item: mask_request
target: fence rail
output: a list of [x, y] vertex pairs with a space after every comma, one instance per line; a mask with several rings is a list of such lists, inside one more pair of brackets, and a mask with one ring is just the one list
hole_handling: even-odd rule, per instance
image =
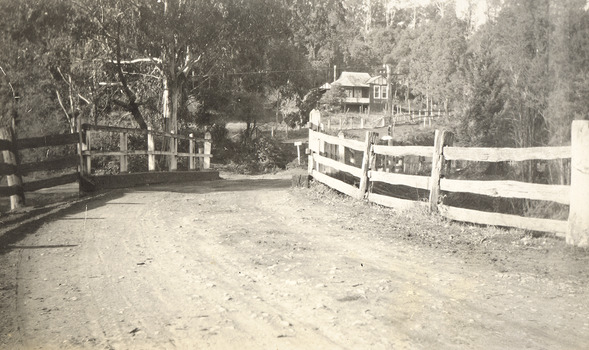
[[538, 160], [549, 160], [567, 158], [571, 158], [571, 146], [564, 146], [562, 147], [543, 147], [521, 148], [480, 148], [450, 147], [444, 150], [444, 156], [446, 160], [462, 160], [471, 161], [490, 162], [513, 161]]
[[38, 137], [26, 138], [16, 140], [15, 145], [16, 150], [29, 149], [34, 148], [66, 145], [75, 144], [79, 142], [79, 133], [75, 133], [54, 135], [50, 135]]
[[[571, 146], [522, 148], [469, 148], [452, 146], [453, 134], [436, 131], [434, 146], [394, 146], [378, 145], [373, 142], [374, 136], [372, 132], [367, 132], [365, 142], [345, 139], [309, 130], [309, 174], [316, 180], [345, 194], [389, 207], [404, 209], [412, 208], [416, 206], [427, 207], [452, 220], [489, 225], [513, 227], [527, 230], [551, 232], [566, 239], [570, 244], [589, 245], [588, 238], [578, 234], [579, 231], [589, 232], [589, 220], [584, 219], [589, 213], [589, 205], [585, 197], [584, 201], [571, 199], [580, 197], [579, 192], [589, 194], [589, 177], [582, 181], [572, 179], [587, 175], [585, 169], [589, 169], [589, 156], [585, 156], [586, 150], [577, 152], [586, 158], [582, 166], [574, 167], [580, 161], [573, 156], [575, 143]], [[507, 180], [463, 180], [446, 178], [451, 161], [500, 162], [517, 162], [531, 160], [572, 159], [571, 185], [549, 185]], [[498, 198], [512, 198], [554, 202], [570, 206], [569, 221], [529, 217], [455, 207], [443, 203], [442, 191], [446, 193], [455, 192], [476, 194]], [[389, 157], [396, 157], [402, 159], [409, 156], [431, 159], [431, 172], [429, 176], [413, 175], [390, 172], [391, 168], [376, 167], [376, 157], [384, 157], [386, 164]], [[362, 184], [363, 181], [372, 185], [380, 183], [395, 186], [404, 186], [429, 191], [429, 200], [410, 200], [373, 192], [370, 185]], [[369, 166], [363, 166], [364, 162], [351, 162], [347, 155], [351, 149], [358, 151], [364, 149], [362, 157]], [[589, 139], [589, 121], [585, 127], [583, 140]], [[577, 220], [586, 223], [579, 226], [570, 219], [575, 212]], [[575, 123], [573, 123], [573, 134], [575, 134]], [[583, 213], [582, 218], [578, 213]]]

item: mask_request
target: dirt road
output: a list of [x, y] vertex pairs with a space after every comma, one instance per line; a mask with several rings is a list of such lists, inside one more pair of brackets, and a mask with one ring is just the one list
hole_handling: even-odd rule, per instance
[[[25, 225], [0, 254], [0, 349], [424, 349], [586, 349], [589, 345], [588, 253], [574, 250], [562, 259], [538, 248], [549, 243], [531, 242], [532, 249], [514, 247], [515, 256], [489, 245], [490, 255], [477, 249], [399, 238], [416, 236], [415, 230], [439, 230], [439, 235], [448, 235], [466, 226], [444, 223], [418, 225], [411, 216], [351, 201], [325, 201], [302, 189], [290, 189], [290, 179], [265, 177], [237, 177], [193, 185], [153, 186], [120, 191], [72, 206], [39, 224]], [[465, 227], [475, 234], [486, 234], [483, 228]]]

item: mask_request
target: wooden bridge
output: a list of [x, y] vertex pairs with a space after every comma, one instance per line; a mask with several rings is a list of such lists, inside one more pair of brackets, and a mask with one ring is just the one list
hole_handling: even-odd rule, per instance
[[[28, 138], [17, 138], [13, 123], [12, 127], [0, 128], [0, 176], [6, 176], [6, 186], [0, 186], [0, 197], [10, 197], [10, 208], [15, 209], [25, 205], [25, 193], [78, 181], [81, 192], [88, 192], [100, 189], [128, 187], [141, 184], [204, 180], [218, 178], [218, 172], [211, 169], [211, 156], [212, 142], [210, 133], [205, 133], [204, 138], [197, 138], [191, 134], [187, 136], [150, 130], [85, 124], [79, 126], [80, 132], [57, 135], [50, 135]], [[20, 161], [20, 153], [26, 150], [45, 148], [45, 153], [67, 153], [57, 157], [49, 157], [42, 161], [24, 163]], [[108, 172], [96, 167], [94, 161], [105, 157], [116, 160], [117, 168]], [[129, 135], [135, 138], [133, 145], [141, 144], [144, 149], [130, 149]], [[139, 170], [130, 172], [129, 160], [142, 164], [138, 166]], [[157, 157], [166, 157], [166, 161], [157, 162]], [[109, 149], [109, 145], [118, 144], [117, 149]], [[60, 148], [61, 152], [48, 152]], [[163, 162], [167, 168], [160, 166]]]

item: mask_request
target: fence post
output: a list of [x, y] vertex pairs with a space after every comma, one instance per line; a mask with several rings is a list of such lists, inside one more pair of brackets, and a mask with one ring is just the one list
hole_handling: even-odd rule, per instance
[[[395, 160], [395, 157], [388, 156], [384, 156], [384, 171], [386, 172], [390, 172], [395, 169], [394, 168], [395, 164], [393, 164]], [[388, 134], [386, 138], [387, 142], [387, 146], [393, 146], [393, 138], [394, 132], [395, 122], [393, 119], [393, 123], [388, 129]]]
[[572, 122], [571, 145], [571, 173], [570, 202], [568, 224], [568, 229], [566, 235], [566, 243], [581, 247], [585, 247], [589, 246], [589, 203], [586, 198], [589, 198], [589, 151], [589, 121], [585, 120], [575, 120]]
[[429, 197], [430, 211], [437, 212], [440, 193], [440, 178], [442, 173], [442, 169], [444, 165], [443, 152], [443, 147], [451, 145], [453, 141], [453, 134], [447, 131], [435, 130], [434, 149], [432, 159], [432, 166], [430, 182], [430, 193]]
[[16, 147], [16, 139], [13, 127], [0, 128], [0, 140], [6, 141], [8, 147], [3, 147], [2, 154], [5, 163], [13, 168], [12, 174], [7, 174], [7, 183], [8, 187], [14, 188], [17, 192], [10, 196], [11, 210], [19, 208], [25, 205], [25, 200], [21, 177], [18, 174], [18, 163]]
[[314, 168], [313, 151], [314, 153], [315, 146], [314, 141], [315, 143], [314, 136], [314, 132], [311, 128], [310, 130], [309, 128], [308, 152], [307, 150], [308, 156], [308, 175], [311, 176]]
[[[322, 139], [318, 139], [318, 146], [317, 153], [321, 156], [325, 156], [325, 141]], [[324, 173], [325, 169], [325, 166], [319, 163], [317, 163], [316, 166], [317, 166], [316, 170], [319, 172]]]
[[360, 179], [359, 192], [359, 199], [363, 199], [367, 192], [368, 188], [368, 183], [369, 179], [368, 176], [368, 172], [370, 169], [370, 165], [372, 160], [372, 156], [371, 152], [373, 143], [376, 135], [374, 132], [366, 132], [366, 138], [363, 153], [362, 165], [361, 167], [362, 171], [362, 175]]
[[204, 159], [204, 169], [210, 169], [211, 160], [212, 146], [211, 140], [212, 138], [211, 133], [207, 131], [205, 134], [204, 151], [206, 155]]
[[[345, 146], [342, 144], [338, 144], [338, 161], [344, 164], [346, 164], [345, 151]], [[338, 134], [339, 139], [345, 139], [345, 136], [342, 130]]]
[[189, 169], [191, 170], [195, 170], [195, 160], [194, 156], [195, 150], [195, 143], [193, 137], [195, 136], [191, 133], [192, 134], [189, 134], [190, 139], [189, 140], [189, 155], [190, 153], [189, 160]]
[[121, 132], [120, 135], [120, 143], [119, 147], [122, 154], [120, 157], [120, 173], [124, 173], [128, 172], [128, 152], [127, 154], [128, 146], [128, 134], [125, 132]]

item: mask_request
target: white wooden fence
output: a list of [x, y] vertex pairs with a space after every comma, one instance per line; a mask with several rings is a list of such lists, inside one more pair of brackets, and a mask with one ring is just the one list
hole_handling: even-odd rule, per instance
[[[589, 151], [589, 121], [574, 121], [572, 146], [521, 148], [486, 148], [452, 147], [452, 133], [436, 131], [434, 146], [384, 146], [375, 144], [375, 134], [367, 132], [365, 141], [350, 140], [309, 130], [309, 174], [316, 180], [342, 193], [389, 207], [404, 209], [423, 206], [452, 220], [489, 225], [512, 227], [535, 231], [554, 232], [557, 236], [566, 237], [568, 243], [583, 246], [589, 245]], [[501, 162], [505, 161], [516, 162], [530, 160], [550, 160], [571, 159], [571, 186], [539, 184], [508, 180], [483, 181], [448, 179], [443, 176], [450, 161]], [[548, 201], [569, 205], [569, 217], [568, 221], [530, 217], [460, 208], [444, 204], [440, 197], [441, 191], [469, 193], [494, 197], [513, 198]], [[424, 176], [378, 171], [375, 165], [377, 155], [388, 157], [414, 156], [431, 158], [431, 174]], [[379, 182], [392, 185], [401, 185], [429, 191], [429, 201], [415, 201], [374, 193], [369, 190], [369, 182]], [[342, 181], [342, 173], [348, 174], [356, 181]]]

